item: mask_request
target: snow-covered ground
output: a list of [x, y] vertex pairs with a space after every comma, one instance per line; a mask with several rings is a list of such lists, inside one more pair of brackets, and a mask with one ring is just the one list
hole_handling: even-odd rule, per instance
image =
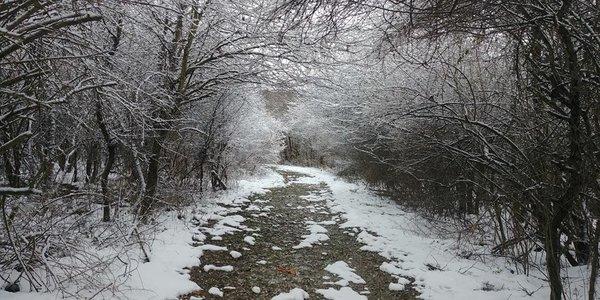
[[[126, 255], [127, 266], [116, 259], [110, 267], [106, 282], [106, 289], [99, 292], [81, 293], [97, 299], [138, 299], [142, 300], [159, 299], [176, 299], [178, 295], [201, 289], [197, 284], [189, 280], [189, 275], [185, 267], [200, 266], [202, 251], [219, 251], [224, 249], [204, 245], [196, 248], [192, 241], [202, 241], [204, 236], [193, 223], [207, 221], [212, 218], [219, 219], [223, 226], [216, 226], [214, 230], [222, 229], [221, 233], [212, 232], [215, 237], [227, 233], [227, 228], [232, 229], [226, 224], [237, 223], [243, 221], [233, 216], [223, 217], [228, 211], [218, 204], [229, 204], [238, 201], [244, 201], [250, 194], [264, 192], [266, 188], [284, 185], [283, 178], [275, 172], [269, 170], [261, 176], [239, 181], [236, 187], [213, 197], [199, 200], [195, 208], [190, 207], [187, 211], [163, 213], [159, 216], [157, 221], [160, 225], [156, 228], [157, 232], [147, 250], [150, 261], [144, 264], [141, 251], [135, 245]], [[62, 299], [61, 293], [37, 293], [27, 292], [11, 293], [0, 289], [0, 299], [13, 300], [39, 300]], [[81, 289], [80, 282], [74, 282], [67, 288], [77, 291]], [[230, 266], [214, 266], [214, 269], [230, 270]], [[99, 251], [97, 255], [106, 255]], [[236, 257], [239, 253], [232, 253]]]
[[[345, 221], [337, 224], [363, 244], [362, 250], [376, 252], [390, 261], [378, 266], [380, 270], [392, 274], [396, 281], [389, 283], [389, 290], [402, 290], [412, 277], [415, 281], [415, 287], [423, 299], [549, 299], [549, 289], [541, 273], [533, 272], [531, 276], [513, 274], [509, 265], [504, 259], [491, 257], [483, 261], [459, 258], [453, 238], [437, 237], [422, 230], [423, 219], [416, 215], [405, 211], [393, 201], [376, 195], [361, 185], [345, 181], [329, 172], [318, 169], [292, 166], [273, 166], [279, 169], [306, 174], [292, 182], [315, 184], [325, 182], [332, 193], [304, 196], [307, 200], [325, 200], [331, 211], [340, 213]], [[114, 294], [112, 289], [100, 292], [95, 298], [144, 299], [174, 299], [179, 295], [199, 290], [199, 286], [190, 280], [186, 267], [199, 266], [203, 251], [226, 251], [234, 258], [242, 257], [242, 253], [208, 243], [212, 240], [218, 241], [222, 235], [235, 231], [245, 233], [246, 247], [252, 247], [255, 241], [253, 229], [243, 226], [244, 217], [236, 214], [240, 209], [240, 203], [249, 203], [248, 196], [265, 191], [265, 189], [285, 185], [283, 177], [275, 171], [270, 171], [264, 176], [241, 181], [231, 190], [210, 198], [199, 200], [196, 206], [183, 213], [168, 213], [160, 217], [162, 230], [158, 232], [149, 248], [150, 263], [143, 263], [140, 258], [131, 259], [134, 265], [128, 265], [127, 269], [115, 262], [112, 271], [114, 278], [119, 278], [119, 294]], [[356, 292], [347, 283], [363, 284], [364, 280], [345, 261], [338, 261], [327, 266], [325, 270], [331, 274], [330, 287], [313, 291], [329, 299], [366, 299], [368, 293]], [[311, 232], [298, 241], [297, 251], [328, 240], [327, 231], [322, 225], [334, 225], [335, 221], [326, 221], [320, 224], [308, 221], [305, 228]], [[585, 287], [576, 283], [585, 282], [586, 268], [570, 268], [568, 274], [573, 284], [569, 288], [570, 299], [584, 299]], [[59, 294], [25, 293], [10, 293], [0, 290], [0, 299], [57, 299]], [[309, 295], [300, 287], [275, 297], [279, 299], [304, 299]], [[227, 265], [205, 265], [204, 272], [235, 272], [234, 267]], [[256, 217], [268, 211], [268, 206], [261, 208], [249, 205], [246, 210], [256, 211]], [[210, 294], [218, 296], [224, 292], [216, 287], [202, 287], [210, 290]], [[261, 293], [260, 287], [253, 287], [254, 293]], [[193, 241], [206, 243], [202, 246], [194, 245]], [[215, 223], [210, 227], [201, 227], [210, 222]], [[129, 274], [121, 279], [118, 274]], [[273, 246], [278, 251], [286, 250]]]
[[[401, 289], [407, 282], [406, 277], [416, 278], [416, 288], [424, 299], [548, 299], [550, 291], [542, 273], [532, 269], [530, 276], [514, 274], [512, 267], [504, 258], [487, 257], [485, 262], [461, 258], [458, 254], [455, 241], [452, 237], [443, 238], [423, 230], [426, 221], [413, 213], [406, 212], [394, 201], [376, 195], [360, 184], [350, 183], [326, 171], [320, 169], [292, 166], [278, 166], [279, 169], [306, 174], [311, 177], [300, 177], [296, 182], [312, 184], [326, 182], [333, 194], [327, 201], [332, 211], [340, 212], [347, 221], [341, 225], [356, 232], [356, 239], [365, 244], [362, 249], [368, 251], [374, 251], [392, 261], [381, 264], [380, 269], [398, 277], [398, 283], [390, 283], [390, 289]], [[583, 283], [589, 274], [586, 266], [569, 268], [564, 272], [570, 281], [566, 288], [569, 299], [586, 299], [586, 287]]]

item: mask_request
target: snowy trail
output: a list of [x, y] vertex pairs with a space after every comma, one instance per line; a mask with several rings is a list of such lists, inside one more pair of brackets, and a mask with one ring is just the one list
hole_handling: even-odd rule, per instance
[[[148, 246], [150, 261], [124, 266], [132, 269], [122, 278], [117, 292], [107, 290], [98, 295], [99, 299], [271, 299], [355, 299], [549, 299], [549, 289], [540, 272], [532, 269], [530, 276], [515, 273], [512, 265], [502, 258], [489, 255], [484, 245], [469, 242], [470, 249], [457, 248], [455, 236], [441, 237], [427, 231], [427, 220], [405, 211], [396, 202], [376, 195], [360, 184], [350, 183], [326, 171], [292, 166], [271, 166], [271, 172], [250, 180], [243, 180], [235, 187], [212, 198], [203, 198], [185, 212], [174, 212], [160, 216], [164, 229], [157, 233], [153, 243]], [[572, 295], [585, 296], [585, 290], [581, 288], [586, 272], [583, 267], [566, 269], [572, 285], [567, 287]], [[60, 299], [57, 293], [11, 293], [0, 291], [1, 299]], [[123, 266], [116, 262], [113, 274], [123, 274]], [[471, 259], [464, 258], [463, 251], [472, 252]]]
[[[197, 225], [197, 240], [203, 251], [200, 265], [189, 270], [190, 278], [202, 289], [180, 296], [181, 299], [305, 299], [344, 299], [548, 299], [548, 287], [540, 275], [526, 276], [513, 273], [508, 264], [500, 258], [488, 258], [485, 262], [460, 258], [452, 238], [434, 238], [420, 231], [423, 219], [404, 211], [393, 201], [375, 195], [360, 185], [349, 183], [323, 170], [288, 166], [273, 166], [279, 181], [271, 179], [263, 182], [247, 182], [239, 185], [251, 187], [252, 193], [221, 199], [221, 212], [203, 217]], [[264, 185], [261, 193], [255, 188]]]
[[[285, 186], [269, 189], [265, 194], [256, 194], [243, 200], [227, 204], [229, 214], [199, 227], [206, 237], [203, 249], [215, 251], [204, 251], [201, 265], [191, 270], [191, 279], [204, 289], [181, 297], [187, 299], [197, 297], [208, 299], [272, 299], [302, 299], [307, 295], [312, 299], [377, 299], [415, 299], [416, 291], [410, 286], [411, 279], [392, 275], [380, 270], [380, 266], [388, 261], [374, 252], [361, 251], [362, 244], [356, 240], [356, 228], [341, 228], [341, 224], [347, 221], [338, 213], [331, 212], [328, 203], [332, 197], [331, 191], [327, 185], [318, 183], [299, 183], [306, 176], [296, 172], [280, 171], [285, 180]], [[398, 278], [407, 285], [398, 286]]]

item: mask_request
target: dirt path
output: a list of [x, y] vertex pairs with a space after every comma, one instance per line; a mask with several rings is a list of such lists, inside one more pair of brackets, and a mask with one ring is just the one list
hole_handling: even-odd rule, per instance
[[[208, 299], [221, 299], [207, 291], [214, 286], [224, 293], [223, 299], [270, 299], [279, 294], [297, 288], [303, 289], [310, 295], [310, 299], [324, 299], [323, 290], [348, 292], [350, 287], [355, 292], [354, 299], [359, 299], [358, 294], [374, 299], [416, 299], [416, 293], [408, 283], [405, 289], [400, 291], [390, 291], [389, 283], [398, 281], [378, 268], [386, 260], [375, 253], [360, 250], [361, 244], [356, 241], [353, 230], [339, 229], [339, 224], [344, 221], [341, 216], [333, 213], [327, 207], [326, 200], [331, 194], [326, 184], [314, 185], [294, 183], [293, 180], [306, 175], [279, 171], [288, 183], [285, 187], [274, 188], [263, 194], [255, 194], [239, 207], [232, 207], [232, 215], [242, 216], [244, 221], [233, 234], [226, 234], [211, 241], [210, 237], [203, 243], [224, 247], [228, 249], [207, 246], [202, 257], [203, 265], [193, 268], [190, 273], [191, 279], [204, 289], [181, 297], [182, 300], [197, 297]], [[348, 275], [335, 275], [335, 268], [330, 265], [344, 268], [345, 263], [360, 277]], [[213, 221], [201, 229], [208, 233], [217, 221]], [[236, 254], [229, 251], [238, 251], [242, 256], [235, 258]], [[227, 266], [221, 270], [213, 270], [213, 266], [218, 267]], [[253, 291], [253, 287], [259, 287], [261, 292]]]

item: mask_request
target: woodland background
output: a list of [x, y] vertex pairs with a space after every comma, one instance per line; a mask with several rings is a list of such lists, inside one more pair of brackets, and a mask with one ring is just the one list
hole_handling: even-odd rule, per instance
[[526, 273], [533, 268], [543, 269], [552, 288], [552, 300], [566, 296], [561, 270], [566, 265], [589, 265], [588, 299], [595, 299], [595, 284], [599, 267], [600, 215], [600, 2], [585, 0], [482, 0], [327, 0], [277, 1], [207, 0], [105, 1], [10, 0], [0, 3], [0, 197], [3, 227], [0, 233], [0, 274], [7, 290], [56, 290], [78, 277], [88, 290], [107, 262], [90, 249], [143, 247], [156, 214], [193, 203], [194, 199], [224, 188], [263, 165], [282, 161], [335, 168], [343, 176], [362, 181], [406, 207], [436, 220], [441, 229], [476, 237], [463, 242], [488, 244], [490, 255], [503, 256], [516, 265], [515, 272]]

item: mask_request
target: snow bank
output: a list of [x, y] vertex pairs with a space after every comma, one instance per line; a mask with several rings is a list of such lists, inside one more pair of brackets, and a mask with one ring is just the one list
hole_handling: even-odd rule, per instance
[[309, 298], [309, 294], [305, 291], [299, 288], [295, 288], [286, 293], [281, 293], [274, 297], [270, 299], [272, 300], [302, 300], [307, 299]]
[[224, 294], [219, 288], [215, 287], [211, 287], [208, 291], [209, 294], [214, 295], [218, 297], [223, 297]]
[[244, 240], [244, 242], [250, 245], [255, 245], [256, 242], [254, 237], [250, 236], [245, 236], [243, 240]]
[[317, 244], [323, 241], [329, 240], [329, 236], [326, 233], [327, 229], [320, 225], [313, 223], [315, 222], [308, 221], [307, 229], [310, 233], [302, 236], [303, 240], [297, 245], [292, 247], [294, 249], [299, 249], [303, 248], [312, 247], [313, 244]]
[[329, 265], [324, 269], [329, 272], [336, 275], [342, 279], [335, 283], [342, 286], [347, 286], [349, 283], [364, 284], [366, 283], [364, 279], [355, 273], [354, 274], [355, 270], [349, 266], [346, 262], [342, 261], [338, 261]]
[[317, 289], [316, 292], [322, 295], [325, 299], [340, 300], [368, 300], [367, 297], [358, 293], [349, 287], [341, 287], [339, 290], [334, 288], [322, 289]]
[[[160, 225], [146, 250], [149, 254], [150, 262], [144, 263], [138, 245], [132, 246], [126, 257], [127, 265], [117, 260], [110, 266], [107, 278], [111, 278], [113, 282], [107, 282], [107, 288], [94, 297], [102, 299], [137, 299], [144, 300], [173, 299], [180, 295], [201, 289], [196, 283], [189, 280], [189, 275], [184, 268], [201, 265], [200, 258], [203, 251], [227, 251], [225, 247], [210, 245], [193, 246], [192, 241], [203, 242], [208, 234], [217, 238], [234, 230], [241, 230], [245, 228], [240, 223], [244, 221], [241, 216], [221, 216], [231, 212], [216, 204], [220, 203], [235, 207], [247, 201], [247, 197], [255, 193], [261, 193], [270, 188], [284, 185], [282, 176], [269, 169], [265, 169], [262, 175], [241, 180], [227, 191], [196, 200], [196, 207], [180, 212], [163, 212], [157, 216]], [[7, 300], [45, 300], [62, 298], [58, 293], [36, 293], [28, 292], [10, 293], [0, 289], [0, 299]], [[210, 221], [218, 221], [217, 229], [203, 232], [197, 227]], [[231, 266], [209, 268], [213, 270], [229, 271]], [[77, 290], [82, 287], [73, 285], [72, 289]], [[189, 218], [180, 218], [181, 215], [189, 215]], [[104, 255], [103, 251], [98, 251], [98, 255]], [[92, 296], [97, 291], [89, 291]]]
[[203, 269], [205, 272], [212, 271], [221, 271], [230, 272], [234, 270], [233, 266], [229, 265], [223, 266], [217, 266], [212, 264], [208, 264], [203, 267]]

